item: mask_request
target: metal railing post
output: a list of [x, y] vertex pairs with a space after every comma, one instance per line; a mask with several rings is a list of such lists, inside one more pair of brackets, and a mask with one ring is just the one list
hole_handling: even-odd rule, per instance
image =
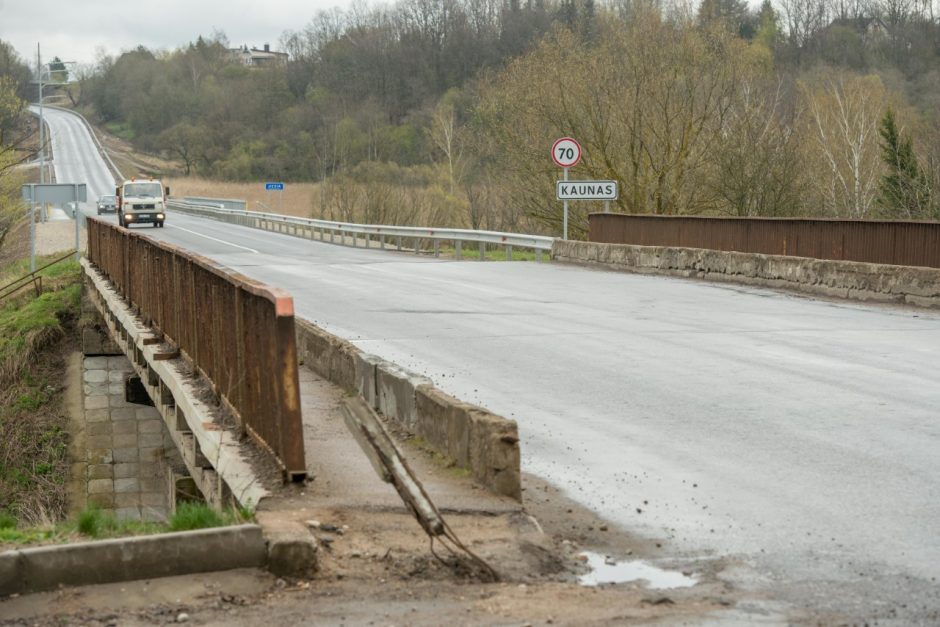
[[479, 241], [479, 250], [480, 254], [479, 259], [481, 262], [485, 260], [486, 247], [485, 243], [481, 241], [480, 243]]
[[462, 257], [462, 252], [461, 248], [462, 242], [459, 240], [455, 240], [455, 259], [460, 260]]

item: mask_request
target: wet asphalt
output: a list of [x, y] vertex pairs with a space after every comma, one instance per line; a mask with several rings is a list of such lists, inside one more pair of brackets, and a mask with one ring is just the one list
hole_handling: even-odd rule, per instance
[[878, 622], [882, 624], [940, 624], [940, 387], [940, 314], [923, 310], [816, 299], [775, 291], [679, 279], [625, 274], [554, 264], [451, 261], [320, 243], [170, 213], [164, 229], [140, 229], [218, 261], [246, 275], [292, 292], [298, 314], [368, 351], [429, 377], [444, 391], [519, 421], [524, 470], [541, 476], [623, 529], [661, 540], [672, 554], [707, 560], [721, 555], [734, 565], [724, 575], [734, 586], [772, 599], [743, 609], [745, 619]]

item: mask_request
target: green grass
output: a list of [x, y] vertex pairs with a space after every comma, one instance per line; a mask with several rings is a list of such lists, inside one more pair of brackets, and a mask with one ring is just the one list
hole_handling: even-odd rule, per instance
[[104, 125], [107, 130], [112, 134], [126, 140], [131, 141], [136, 137], [136, 133], [130, 125], [126, 123], [114, 122], [109, 122]]
[[201, 529], [223, 526], [230, 524], [233, 517], [229, 514], [219, 513], [207, 505], [200, 503], [180, 503], [176, 511], [169, 521], [169, 530], [174, 531], [183, 531]]
[[[57, 263], [39, 273], [43, 278], [43, 293], [37, 297], [31, 286], [24, 289], [0, 304], [0, 382], [16, 375], [18, 370], [33, 357], [34, 351], [39, 348], [51, 337], [61, 333], [63, 320], [77, 318], [80, 308], [80, 265], [72, 260]], [[0, 283], [5, 284], [28, 273], [29, 261], [24, 259], [9, 264], [0, 270]], [[23, 397], [18, 403], [23, 409], [35, 408], [39, 399]], [[55, 256], [37, 259], [37, 268], [55, 259]]]
[[[59, 279], [65, 277], [77, 277], [80, 272], [80, 264], [72, 259], [66, 259], [38, 273], [44, 278], [44, 287], [46, 283], [45, 279]], [[30, 273], [30, 263], [28, 257], [11, 262], [0, 268], [0, 285], [5, 285]], [[64, 255], [57, 253], [53, 255], [36, 256], [36, 268], [41, 268]]]
[[[80, 268], [73, 260], [57, 264], [43, 271], [43, 294], [39, 296], [29, 287], [0, 303], [0, 509], [13, 519], [14, 524], [0, 525], [0, 542], [29, 542], [49, 538], [50, 531], [18, 528], [62, 519], [67, 511], [68, 445], [68, 415], [61, 402], [64, 370], [60, 341], [72, 332], [80, 311]], [[0, 282], [15, 279], [28, 272], [29, 260], [25, 259], [0, 267]], [[56, 258], [38, 259], [39, 266]]]
[[[77, 282], [64, 288], [53, 291], [46, 291], [40, 296], [19, 300], [20, 306], [15, 302], [7, 303], [0, 311], [0, 365], [11, 360], [15, 370], [28, 360], [37, 343], [41, 344], [49, 334], [58, 334], [62, 331], [61, 323], [66, 317], [78, 317], [81, 285]], [[15, 374], [6, 368], [0, 374]]]
[[127, 520], [118, 520], [112, 515], [95, 507], [90, 507], [81, 512], [75, 522], [63, 525], [63, 530], [73, 530], [82, 535], [95, 539], [109, 538], [157, 533], [165, 530], [165, 526], [159, 523]]
[[60, 544], [77, 541], [104, 539], [202, 529], [240, 524], [252, 519], [252, 514], [248, 509], [228, 510], [219, 513], [204, 503], [183, 503], [178, 506], [177, 511], [167, 523], [119, 520], [110, 513], [93, 506], [85, 509], [74, 519], [47, 526], [19, 528], [15, 517], [7, 512], [0, 512], [0, 544], [28, 545], [43, 544]]

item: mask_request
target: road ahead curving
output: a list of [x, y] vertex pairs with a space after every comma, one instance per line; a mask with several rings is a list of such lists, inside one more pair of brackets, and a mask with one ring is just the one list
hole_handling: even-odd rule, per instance
[[[93, 141], [87, 126], [76, 114], [56, 108], [44, 107], [43, 116], [47, 124], [49, 132], [48, 142], [54, 158], [53, 163], [56, 183], [86, 183], [87, 201], [81, 205], [86, 212], [96, 207], [95, 202], [101, 195], [114, 194], [114, 178], [105, 164], [104, 160]], [[36, 106], [31, 106], [30, 111], [37, 115], [40, 109]]]
[[[300, 315], [372, 352], [427, 376], [447, 392], [519, 421], [524, 470], [544, 478], [622, 528], [662, 540], [672, 556], [728, 559], [721, 577], [772, 599], [749, 607], [746, 622], [771, 617], [895, 621], [899, 624], [940, 622], [940, 374], [940, 314], [917, 310], [818, 300], [771, 291], [546, 264], [456, 262], [322, 244], [170, 213], [164, 230], [146, 230], [153, 236], [191, 249], [252, 277], [291, 291]], [[80, 144], [82, 134], [60, 130], [70, 126], [66, 113], [48, 118], [55, 137]], [[92, 180], [103, 176], [92, 158], [85, 165]]]

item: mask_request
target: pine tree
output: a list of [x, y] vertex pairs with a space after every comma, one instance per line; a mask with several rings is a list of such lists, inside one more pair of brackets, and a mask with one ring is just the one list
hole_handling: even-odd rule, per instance
[[884, 161], [889, 171], [881, 178], [879, 203], [890, 216], [914, 218], [924, 217], [929, 210], [930, 190], [925, 174], [921, 169], [914, 153], [911, 135], [903, 135], [898, 128], [892, 108], [888, 108], [882, 120], [880, 132], [883, 142], [881, 146]]

